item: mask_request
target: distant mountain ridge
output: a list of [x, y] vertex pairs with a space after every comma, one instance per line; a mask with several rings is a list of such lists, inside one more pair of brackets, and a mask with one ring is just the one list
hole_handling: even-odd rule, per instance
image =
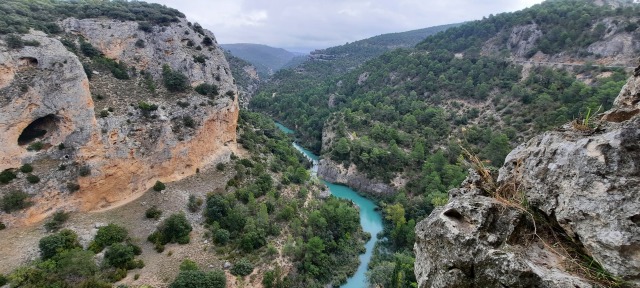
[[243, 43], [238, 43], [236, 44], [221, 44], [222, 48], [229, 51], [231, 54], [248, 62], [255, 66], [260, 76], [264, 78], [271, 75], [291, 61], [295, 57], [299, 55], [298, 53], [291, 52], [281, 48], [277, 48], [261, 44]]

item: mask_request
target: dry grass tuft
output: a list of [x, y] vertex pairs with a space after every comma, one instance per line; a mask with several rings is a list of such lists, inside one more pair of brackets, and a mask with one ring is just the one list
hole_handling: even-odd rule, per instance
[[[527, 218], [531, 225], [531, 238], [521, 237], [519, 241], [525, 246], [529, 245], [537, 239], [543, 244], [545, 248], [563, 259], [566, 270], [581, 276], [597, 287], [629, 287], [628, 283], [606, 271], [600, 263], [593, 259], [579, 241], [567, 235], [562, 227], [553, 219], [548, 217], [540, 211], [530, 206], [526, 198], [522, 184], [522, 160], [516, 161], [514, 177], [499, 186], [491, 172], [478, 157], [465, 148], [461, 147], [471, 165], [481, 178], [482, 182], [480, 189], [504, 205], [505, 209], [510, 208], [520, 210]], [[588, 115], [583, 125], [589, 129], [584, 131], [591, 131], [595, 128], [590, 128]]]

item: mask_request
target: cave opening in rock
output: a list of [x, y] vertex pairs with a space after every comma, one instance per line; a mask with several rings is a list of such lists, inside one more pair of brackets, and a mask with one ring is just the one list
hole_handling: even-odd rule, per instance
[[35, 139], [43, 137], [47, 134], [52, 132], [58, 129], [58, 120], [56, 116], [52, 114], [50, 114], [43, 117], [41, 117], [35, 120], [25, 128], [21, 134], [18, 139], [18, 145], [26, 145], [34, 141]]

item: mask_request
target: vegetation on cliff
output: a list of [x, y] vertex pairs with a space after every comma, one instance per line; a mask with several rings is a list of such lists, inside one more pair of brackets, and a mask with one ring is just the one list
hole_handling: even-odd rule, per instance
[[0, 4], [0, 34], [19, 33], [28, 33], [29, 29], [33, 29], [55, 34], [63, 31], [55, 22], [62, 19], [72, 17], [80, 19], [91, 18], [99, 18], [103, 17], [125, 21], [139, 21], [146, 22], [156, 25], [166, 25], [185, 17], [181, 12], [163, 5], [138, 1], [79, 1], [43, 0], [26, 1], [16, 0], [7, 0]]

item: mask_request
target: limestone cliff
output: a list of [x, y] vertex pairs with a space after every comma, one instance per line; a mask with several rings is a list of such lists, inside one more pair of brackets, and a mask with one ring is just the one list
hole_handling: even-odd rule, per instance
[[[640, 92], [640, 75], [636, 72], [619, 95], [612, 110], [604, 114], [595, 126], [585, 126], [580, 123], [568, 124], [556, 131], [548, 132], [533, 138], [510, 153], [500, 171], [497, 184], [500, 190], [487, 189], [486, 180], [473, 172], [461, 188], [450, 191], [450, 200], [447, 205], [434, 210], [429, 217], [417, 225], [415, 250], [416, 254], [415, 271], [420, 287], [591, 287], [608, 286], [610, 282], [597, 282], [577, 264], [591, 258], [585, 265], [597, 267], [597, 263], [613, 277], [625, 281], [630, 287], [640, 287], [640, 145]], [[511, 199], [499, 191], [511, 191]], [[552, 233], [543, 227], [555, 227]], [[533, 214], [538, 215], [533, 223]]]
[[[31, 195], [32, 206], [26, 210], [9, 214], [0, 212], [0, 220], [10, 226], [34, 223], [59, 209], [70, 211], [89, 211], [112, 207], [138, 197], [157, 181], [169, 182], [181, 179], [228, 158], [235, 148], [238, 109], [237, 90], [227, 62], [212, 33], [201, 29], [196, 29], [184, 19], [163, 27], [157, 26], [141, 30], [137, 22], [100, 19], [66, 19], [59, 24], [66, 32], [55, 37], [36, 32], [22, 36], [23, 40], [35, 40], [41, 45], [9, 49], [4, 40], [0, 44], [0, 171], [9, 169], [17, 174], [17, 178], [4, 186], [0, 194], [13, 190], [21, 190]], [[190, 89], [186, 92], [172, 94], [162, 86], [164, 64], [186, 76], [191, 87], [204, 83], [215, 85], [219, 93], [215, 96], [203, 96]], [[100, 59], [112, 59], [127, 66], [128, 79], [117, 79], [107, 70], [99, 70], [100, 62], [68, 47], [88, 42], [105, 55]], [[29, 163], [34, 167], [33, 174], [40, 177], [39, 183], [30, 184], [16, 168]]]

